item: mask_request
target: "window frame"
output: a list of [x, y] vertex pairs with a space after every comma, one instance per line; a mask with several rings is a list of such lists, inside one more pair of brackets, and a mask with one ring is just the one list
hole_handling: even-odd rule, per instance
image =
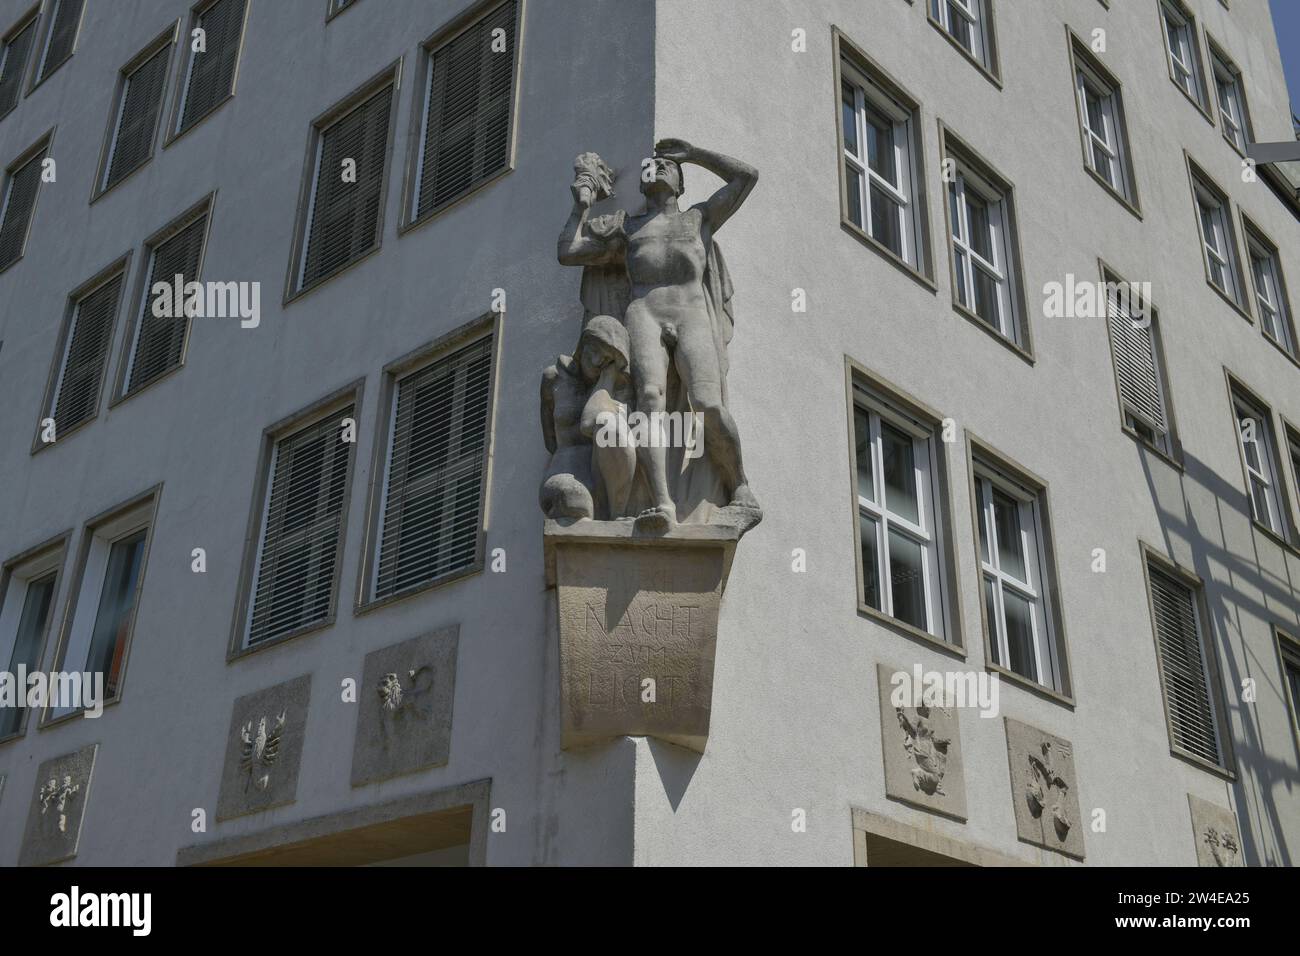
[[422, 178], [423, 149], [427, 133], [426, 125], [433, 52], [452, 42], [509, 0], [480, 0], [437, 28], [419, 44], [416, 55], [418, 75], [414, 77], [407, 152], [402, 178], [402, 198], [397, 230], [399, 237], [429, 222], [513, 172], [516, 168], [522, 84], [525, 10], [527, 0], [516, 0], [516, 13], [510, 99], [509, 140], [505, 165], [493, 174], [474, 184], [466, 191], [421, 214], [417, 211]]
[[[181, 20], [178, 18], [149, 42], [118, 71], [116, 85], [90, 198], [91, 203], [129, 179], [151, 162], [158, 150], [158, 140], [170, 90], [167, 84], [172, 72]], [[164, 71], [163, 84], [147, 157], [142, 162], [110, 186], [106, 183], [111, 167], [131, 75], [142, 67], [168, 44], [172, 45]]]
[[[1254, 322], [1245, 293], [1244, 276], [1232, 203], [1230, 198], [1185, 151], [1193, 202], [1193, 209], [1205, 277], [1208, 286], [1248, 322]], [[1217, 212], [1217, 228], [1221, 233], [1221, 247], [1213, 248], [1205, 230], [1204, 215], [1207, 205]], [[1217, 265], [1229, 281], [1226, 288], [1219, 286], [1213, 279], [1214, 271], [1212, 263]]]
[[[67, 437], [97, 420], [106, 395], [112, 393], [106, 388], [121, 313], [128, 294], [128, 286], [133, 250], [128, 250], [69, 293], [65, 302], [64, 314], [51, 363], [31, 450], [33, 455], [42, 450], [59, 444]], [[41, 421], [47, 418], [54, 418], [60, 385], [67, 360], [67, 351], [71, 342], [77, 310], [81, 301], [120, 275], [122, 282], [108, 332], [108, 338], [94, 412], [88, 417], [65, 432], [56, 431], [55, 441], [46, 443], [41, 438], [42, 428]]]
[[[1266, 339], [1293, 361], [1300, 361], [1300, 346], [1282, 265], [1280, 252], [1276, 244], [1251, 220], [1241, 211], [1241, 225], [1246, 255], [1242, 265], [1249, 274], [1249, 285], [1253, 311], [1258, 313], [1260, 330]], [[1277, 302], [1270, 302], [1260, 294], [1260, 288], [1254, 265], [1256, 259], [1268, 261]], [[1275, 313], [1282, 336], [1275, 336], [1268, 328], [1268, 315], [1270, 311]]]
[[[1228, 780], [1236, 780], [1234, 745], [1227, 720], [1226, 696], [1209, 614], [1205, 584], [1200, 577], [1139, 537], [1138, 542], [1145, 588], [1149, 623], [1153, 644], [1170, 754]], [[1221, 762], [1217, 764], [1179, 746], [1175, 738], [1173, 723], [1170, 717], [1170, 701], [1158, 633], [1151, 581], [1153, 567], [1191, 591], [1205, 682]]]
[[216, 195], [215, 189], [150, 235], [141, 245], [141, 263], [129, 302], [133, 307], [128, 313], [119, 355], [114, 387], [108, 405], [111, 409], [172, 377], [186, 366], [193, 327], [193, 320], [187, 316], [184, 338], [178, 363], [155, 378], [133, 390], [129, 390], [130, 376], [134, 360], [134, 354], [145, 311], [149, 306], [150, 279], [156, 248], [175, 236], [199, 218], [206, 216], [203, 239], [195, 275], [191, 281], [202, 282], [203, 270], [211, 238], [212, 224]]
[[[1049, 489], [1048, 482], [1017, 464], [966, 429], [967, 458], [975, 566], [978, 572], [978, 601], [987, 670], [1045, 698], [1072, 708], [1074, 704], [1073, 674], [1066, 631]], [[1037, 627], [1034, 633], [1035, 671], [1043, 675], [1042, 649], [1047, 648], [1050, 684], [1019, 673], [995, 657], [994, 640], [1002, 653], [1007, 653], [1004, 611], [997, 622], [990, 622], [985, 597], [985, 582], [993, 571], [998, 575], [995, 594], [999, 608], [1003, 600], [1002, 585], [1009, 582], [1023, 600], [1027, 585], [1035, 599], [1044, 632], [1041, 643]], [[981, 536], [993, 488], [1016, 501], [1020, 510], [1022, 539], [1025, 534], [1024, 509], [1031, 510], [1034, 528], [1033, 567], [1028, 563], [1029, 553], [1022, 547], [1030, 580], [1004, 579], [1000, 564], [990, 560], [997, 556], [995, 535]], [[986, 561], [981, 551], [981, 540], [988, 540], [990, 561]], [[982, 491], [980, 481], [988, 482], [989, 495]], [[990, 624], [997, 624], [996, 636], [990, 637]]]
[[[486, 567], [487, 520], [490, 509], [496, 429], [495, 417], [500, 379], [500, 363], [505, 313], [487, 312], [386, 364], [382, 372], [367, 493], [361, 557], [359, 564], [353, 615], [360, 615], [428, 592], [481, 573]], [[491, 377], [485, 414], [485, 434], [475, 560], [469, 565], [380, 597], [375, 597], [375, 583], [383, 537], [383, 524], [388, 468], [393, 437], [392, 426], [400, 380], [433, 364], [442, 358], [486, 338], [491, 338]]]
[[[85, 522], [81, 532], [75, 569], [64, 597], [62, 620], [52, 666], [54, 670], [61, 671], [65, 669], [69, 641], [75, 624], [90, 550], [96, 540], [106, 541], [110, 552], [113, 544], [144, 530], [143, 548], [131, 608], [123, 638], [122, 662], [116, 694], [105, 697], [103, 704], [105, 708], [120, 702], [124, 695], [129, 664], [129, 657], [139, 611], [163, 486], [160, 482], [144, 492], [106, 510]], [[68, 713], [54, 716], [52, 706], [48, 701], [38, 725], [41, 729], [81, 717], [85, 709], [74, 709]], [[96, 603], [103, 586], [102, 579], [91, 602]], [[82, 660], [77, 669], [84, 670], [86, 662]]]
[[[1214, 100], [1217, 116], [1217, 123], [1225, 140], [1240, 156], [1245, 157], [1247, 147], [1253, 140], [1253, 130], [1242, 71], [1207, 31], [1206, 36], [1210, 68], [1208, 72], [1214, 84]], [[1225, 108], [1220, 81], [1222, 74], [1227, 74], [1233, 95], [1233, 105], [1238, 115], [1233, 116]], [[1232, 134], [1234, 125], [1241, 137], [1240, 144]]]
[[[1171, 81], [1212, 126], [1216, 124], [1211, 112], [1204, 65], [1201, 52], [1200, 33], [1195, 16], [1178, 0], [1158, 0], [1158, 4], [1167, 70]], [[1187, 54], [1192, 62], [1185, 64], [1175, 50], [1169, 22], [1171, 18], [1182, 21], [1175, 26], [1186, 31]], [[1188, 75], [1189, 82], [1195, 87], [1195, 95], [1186, 88], [1178, 78], [1179, 70]]]
[[[15, 579], [22, 581], [27, 587], [52, 575], [53, 579], [50, 605], [35, 656], [35, 667], [42, 667], [58, 612], [60, 589], [63, 585], [72, 529], [67, 529], [59, 534], [21, 552], [5, 561], [0, 570], [0, 613], [3, 613], [9, 590]], [[28, 728], [28, 722], [35, 708], [24, 707], [18, 726], [13, 732], [0, 737], [0, 745], [24, 737]], [[6, 667], [11, 664], [16, 645], [9, 643], [9, 636], [0, 635], [4, 643], [0, 648], [8, 647], [7, 654], [0, 650], [0, 662]], [[26, 586], [23, 591], [24, 602], [26, 597]], [[13, 638], [16, 643], [16, 628]]]
[[40, 20], [37, 37], [32, 51], [35, 56], [28, 65], [30, 71], [24, 96], [29, 96], [72, 58], [76, 51], [89, 2], [83, 2], [73, 31], [72, 42], [67, 55], [42, 75], [42, 71], [52, 38], [55, 19], [54, 13], [64, 0], [42, 0], [40, 7]]
[[[926, 13], [929, 23], [991, 82], [1001, 90], [1002, 86], [996, 35], [994, 0], [926, 0]], [[958, 8], [958, 16], [972, 28], [972, 48], [968, 49], [951, 31], [951, 19], [954, 5]]]
[[[1069, 59], [1074, 81], [1074, 98], [1085, 171], [1131, 212], [1142, 219], [1137, 183], [1132, 154], [1132, 142], [1128, 134], [1122, 85], [1114, 75], [1075, 33], [1066, 27]], [[1104, 104], [1103, 122], [1109, 122], [1112, 135], [1103, 140], [1091, 127], [1085, 92], [1089, 88]], [[1109, 180], [1096, 169], [1093, 161], [1095, 146], [1100, 146], [1109, 157], [1114, 169], [1115, 183]]]
[[[1275, 426], [1272, 408], [1237, 376], [1225, 368], [1235, 441], [1241, 466], [1248, 514], [1254, 527], [1258, 528], [1274, 541], [1294, 550], [1296, 525], [1285, 483], [1285, 476], [1278, 437], [1281, 433]], [[1241, 422], [1247, 418], [1256, 421], [1254, 446], [1259, 467], [1251, 466], [1241, 431]], [[1256, 513], [1254, 490], [1256, 481], [1263, 485], [1270, 521], [1265, 523]]]
[[360, 0], [326, 0], [326, 13], [325, 22], [328, 23], [338, 16], [357, 5]]
[[[43, 153], [47, 159], [52, 151], [54, 137], [57, 127], [52, 127], [6, 166], [3, 177], [0, 181], [0, 227], [7, 212], [13, 178], [15, 174]], [[0, 275], [24, 260], [37, 210], [44, 180], [42, 176], [38, 180], [19, 255], [8, 264], [0, 264]]]
[[1292, 685], [1288, 671], [1294, 671], [1300, 676], [1300, 635], [1293, 631], [1287, 631], [1273, 623], [1272, 627], [1280, 674], [1282, 679], [1282, 701], [1290, 719], [1295, 744], [1300, 754], [1300, 694]]
[[16, 93], [13, 105], [0, 113], [0, 120], [12, 113], [24, 99], [31, 74], [31, 57], [40, 33], [40, 18], [42, 3], [38, 2], [19, 16], [0, 38], [0, 66], [6, 61], [10, 45], [15, 37], [28, 27], [34, 25], [35, 33], [33, 37], [32, 47], [27, 54], [27, 61], [23, 63], [17, 80]]
[[[250, 498], [249, 516], [239, 579], [238, 599], [235, 604], [226, 658], [227, 663], [326, 629], [336, 624], [343, 567], [346, 555], [348, 519], [351, 511], [361, 432], [360, 426], [365, 380], [363, 376], [264, 428], [260, 438], [256, 475]], [[353, 408], [352, 417], [357, 424], [356, 442], [351, 450], [345, 480], [328, 614], [324, 617], [252, 645], [247, 644], [254, 603], [254, 593], [264, 541], [277, 444], [282, 440], [318, 423], [349, 406]]]
[[[958, 604], [957, 567], [954, 551], [947, 444], [940, 440], [943, 417], [851, 358], [845, 355], [846, 389], [856, 582], [856, 605], [861, 615], [965, 660], [966, 650]], [[891, 513], [883, 522], [879, 518], [887, 509], [881, 504], [865, 500], [859, 485], [856, 439], [856, 415], [863, 410], [871, 415], [873, 440], [878, 438], [881, 419], [927, 447], [927, 467], [916, 470], [920, 526]], [[865, 602], [865, 579], [861, 542], [861, 520], [864, 504], [878, 522], [877, 539], [878, 577], [886, 607], [891, 596], [886, 573], [889, 525], [897, 524], [909, 540], [922, 542], [925, 552], [925, 588], [927, 627], [919, 627]], [[883, 490], [882, 462], [872, 449], [873, 485]]]
[[[953, 308], [995, 339], [1032, 364], [1033, 358], [1030, 314], [1026, 304], [1014, 187], [940, 121], [940, 161], [953, 160], [954, 179], [944, 185], [944, 203], [947, 256]], [[973, 193], [990, 209], [991, 248], [1006, 261], [990, 263], [970, 246], [969, 204], [965, 193], [973, 186]], [[980, 271], [999, 283], [999, 320], [996, 328], [976, 312], [973, 283], [976, 265], [973, 256], [980, 259]], [[965, 263], [959, 284], [957, 257], [960, 251]], [[970, 306], [961, 301], [962, 284], [969, 290]], [[954, 211], [962, 237], [954, 233]], [[993, 215], [995, 209], [997, 213], [996, 225]]]
[[190, 8], [188, 15], [188, 26], [183, 33], [178, 34], [177, 45], [183, 52], [176, 56], [176, 74], [170, 87], [176, 91], [173, 96], [161, 149], [166, 149], [174, 142], [201, 125], [235, 96], [245, 40], [247, 36], [249, 12], [254, 0], [246, 0], [231, 79], [230, 91], [204, 114], [183, 130], [179, 128], [183, 118], [184, 101], [188, 94], [194, 53], [191, 47], [193, 30], [197, 28], [199, 19], [208, 8], [216, 4], [219, 0], [198, 0]]
[[[934, 281], [934, 266], [926, 184], [924, 127], [920, 103], [838, 29], [833, 28], [836, 86], [836, 126], [839, 149], [837, 170], [840, 192], [840, 226], [932, 292], [938, 291]], [[874, 172], [866, 158], [849, 151], [845, 134], [842, 97], [846, 85], [855, 91], [855, 135], [863, 151], [866, 147], [862, 118], [867, 102], [892, 121], [895, 138], [895, 166], [905, 191]], [[912, 257], [899, 253], [871, 233], [862, 210], [870, 211], [869, 183], [879, 179], [893, 204], [900, 207], [900, 242], [905, 248], [910, 242]], [[846, 163], [856, 166], [856, 172], [868, 186], [861, 188], [860, 202], [863, 225], [853, 222], [850, 206], [850, 183]], [[901, 128], [904, 146], [897, 145]]]
[[[282, 305], [286, 306], [364, 262], [382, 249], [392, 167], [396, 122], [400, 99], [403, 57], [398, 58], [365, 81], [314, 118], [309, 124], [307, 146], [294, 225], [293, 238]], [[303, 277], [325, 132], [373, 97], [391, 86], [390, 103], [382, 178], [378, 188], [379, 196], [375, 241], [367, 251], [304, 284]]]

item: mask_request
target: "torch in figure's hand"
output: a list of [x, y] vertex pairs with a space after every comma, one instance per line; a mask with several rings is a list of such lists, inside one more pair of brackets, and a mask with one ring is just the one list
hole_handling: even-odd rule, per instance
[[574, 165], [575, 179], [570, 188], [576, 204], [588, 209], [594, 203], [612, 197], [614, 193], [613, 186], [616, 173], [597, 153], [588, 152], [577, 156]]

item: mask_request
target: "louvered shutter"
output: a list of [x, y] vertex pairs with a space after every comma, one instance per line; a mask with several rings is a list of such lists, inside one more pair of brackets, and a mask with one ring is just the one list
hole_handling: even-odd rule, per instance
[[6, 113], [16, 105], [21, 91], [22, 81], [36, 34], [37, 21], [34, 17], [30, 22], [11, 38], [4, 46], [3, 61], [0, 65], [0, 114]]
[[[452, 201], [506, 166], [509, 156], [514, 57], [516, 38], [516, 1], [509, 0], [431, 54], [430, 75], [417, 204], [417, 218]], [[505, 49], [493, 51], [493, 30], [504, 30]]]
[[147, 160], [151, 154], [157, 121], [162, 105], [171, 46], [167, 44], [131, 73], [127, 79], [111, 150], [104, 188], [111, 187]]
[[181, 362], [188, 322], [185, 316], [154, 316], [152, 290], [156, 282], [164, 282], [172, 286], [178, 273], [182, 276], [182, 284], [197, 280], [207, 216], [203, 215], [154, 248], [151, 267], [132, 360], [127, 391], [133, 391], [148, 384]]
[[23, 254], [30, 221], [40, 183], [41, 165], [47, 151], [42, 149], [37, 155], [11, 174], [3, 203], [3, 218], [0, 222], [0, 269], [4, 269], [20, 258]]
[[[390, 85], [371, 96], [321, 132], [315, 184], [301, 286], [306, 287], [369, 252], [379, 240], [378, 231], [383, 199], [382, 190], [387, 152], [387, 138], [393, 89]], [[356, 163], [356, 182], [344, 182], [344, 162], [349, 158]]]
[[473, 565], [477, 560], [491, 379], [492, 338], [488, 336], [398, 381], [374, 597], [383, 597]]
[[57, 5], [54, 12], [44, 56], [41, 64], [38, 82], [44, 79], [57, 69], [72, 53], [78, 25], [81, 16], [84, 0], [56, 0]]
[[1168, 428], [1155, 351], [1152, 325], [1135, 326], [1129, 311], [1120, 307], [1112, 294], [1108, 299], [1108, 313], [1116, 372], [1120, 393], [1127, 410], [1140, 418], [1160, 434], [1166, 433]]
[[1155, 632], [1172, 735], [1177, 747], [1216, 764], [1221, 762], [1204, 655], [1204, 647], [1198, 627], [1194, 593], [1189, 587], [1152, 566], [1149, 570]]
[[97, 411], [104, 368], [110, 346], [124, 276], [120, 274], [82, 298], [76, 304], [57, 386], [53, 414], [56, 424], [56, 438], [78, 424], [94, 416]]
[[247, 644], [251, 646], [326, 619], [330, 612], [342, 517], [346, 506], [346, 490], [354, 443], [343, 441], [343, 419], [353, 416], [352, 405], [276, 442], [271, 468], [270, 485], [254, 587]]
[[204, 29], [205, 52], [191, 51], [181, 119], [177, 132], [184, 131], [206, 115], [229, 96], [233, 85], [245, 12], [246, 0], [218, 0], [199, 14], [194, 27]]

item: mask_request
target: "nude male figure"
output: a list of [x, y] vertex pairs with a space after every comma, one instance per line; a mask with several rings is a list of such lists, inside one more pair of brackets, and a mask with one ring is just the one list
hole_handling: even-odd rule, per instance
[[[575, 206], [559, 240], [559, 261], [566, 265], [624, 263], [631, 286], [626, 316], [637, 410], [649, 414], [665, 411], [669, 364], [676, 370], [694, 412], [703, 414], [705, 451], [720, 476], [731, 507], [757, 518], [761, 511], [745, 479], [737, 427], [723, 401], [723, 367], [708, 310], [704, 280], [712, 236], [741, 205], [757, 181], [758, 171], [737, 159], [695, 147], [680, 139], [664, 139], [655, 145], [653, 180], [640, 182], [647, 206], [643, 214], [626, 216], [620, 229], [603, 238], [585, 228], [595, 192], [581, 181], [573, 186]], [[664, 435], [637, 448], [638, 461], [648, 478], [655, 505], [637, 515], [637, 526], [649, 530], [668, 530], [678, 521], [671, 495]], [[690, 162], [717, 174], [726, 183], [706, 201], [684, 210], [678, 204], [683, 182], [681, 164]]]

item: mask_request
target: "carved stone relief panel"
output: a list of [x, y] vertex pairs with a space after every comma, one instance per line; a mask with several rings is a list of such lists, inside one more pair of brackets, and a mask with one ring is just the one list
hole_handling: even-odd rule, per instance
[[294, 802], [310, 696], [310, 674], [241, 697], [234, 703], [227, 741], [216, 818], [222, 820], [257, 812]]
[[883, 759], [886, 795], [896, 800], [963, 820], [967, 818], [963, 762], [961, 749], [958, 710], [947, 701], [948, 706], [911, 706], [915, 701], [894, 700], [892, 676], [901, 670], [879, 663], [878, 672]]
[[374, 651], [365, 656], [362, 681], [358, 691], [358, 714], [351, 775], [353, 787], [448, 763], [450, 748], [459, 625], [454, 625]]
[[46, 760], [39, 766], [18, 865], [26, 866], [45, 865], [70, 859], [76, 856], [85, 807], [89, 796], [92, 775], [98, 744], [93, 744], [75, 752]]
[[1188, 799], [1193, 830], [1196, 842], [1197, 864], [1203, 867], [1245, 867], [1240, 836], [1235, 816], [1231, 810], [1189, 794]]
[[1080, 816], [1077, 779], [1072, 746], [1069, 741], [1007, 717], [1005, 721], [1013, 803], [1018, 837], [1023, 841], [1080, 859], [1084, 858], [1084, 824]]

